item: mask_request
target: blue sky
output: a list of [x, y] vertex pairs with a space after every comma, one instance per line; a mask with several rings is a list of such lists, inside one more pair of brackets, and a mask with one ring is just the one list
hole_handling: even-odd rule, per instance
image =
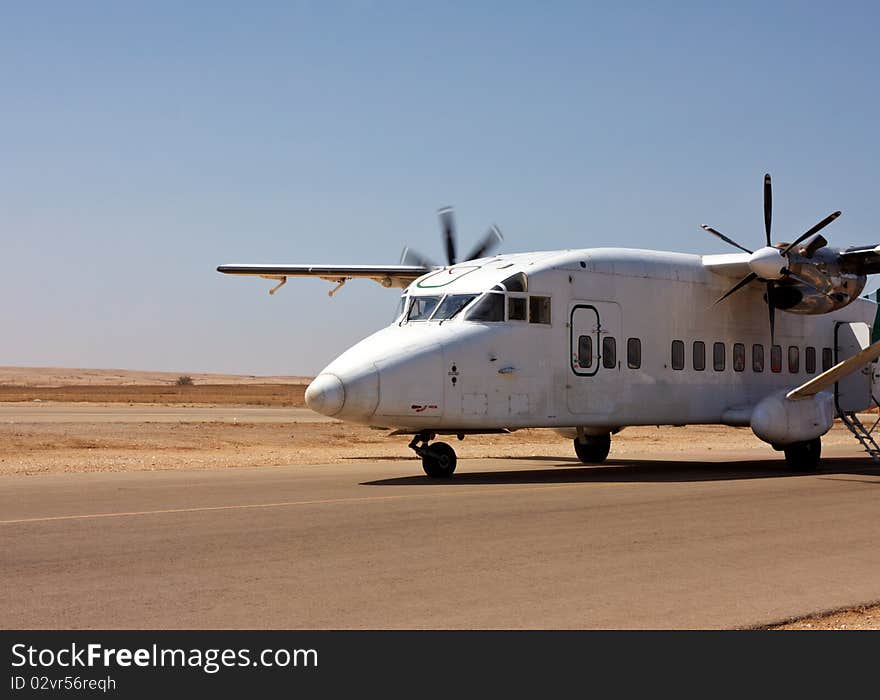
[[442, 259], [435, 209], [455, 205], [463, 249], [495, 221], [504, 230], [507, 251], [614, 245], [697, 252], [728, 252], [697, 226], [709, 222], [747, 246], [762, 240], [761, 184], [765, 170], [774, 176], [774, 238], [794, 237], [836, 208], [845, 214], [826, 231], [835, 246], [880, 242], [877, 22], [877, 3], [613, 3], [438, 3], [347, 2], [211, 3], [9, 3], [0, 4], [0, 240], [4, 270], [0, 280], [1, 366], [14, 364], [293, 374], [315, 373], [346, 347], [390, 320], [397, 294], [366, 281], [352, 282], [331, 300], [324, 281], [293, 280], [273, 298], [265, 281], [219, 276], [215, 265], [230, 262], [397, 262], [404, 243]]

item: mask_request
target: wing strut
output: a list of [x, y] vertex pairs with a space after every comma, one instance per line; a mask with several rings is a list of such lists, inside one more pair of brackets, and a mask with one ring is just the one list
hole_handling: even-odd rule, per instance
[[277, 285], [270, 289], [269, 292], [270, 295], [274, 295], [281, 287], [285, 285], [287, 281], [287, 277], [281, 277]]
[[341, 278], [336, 281], [336, 286], [332, 290], [328, 291], [328, 296], [332, 298], [335, 293], [341, 289], [350, 278], [344, 277], [346, 278]]

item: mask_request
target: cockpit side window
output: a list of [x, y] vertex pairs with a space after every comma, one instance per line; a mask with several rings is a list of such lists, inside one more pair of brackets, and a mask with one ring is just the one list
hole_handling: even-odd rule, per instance
[[439, 321], [452, 319], [454, 317], [472, 301], [476, 298], [477, 294], [450, 294], [445, 297], [438, 307], [431, 318], [432, 321]]
[[495, 322], [503, 322], [505, 314], [505, 295], [500, 293], [489, 292], [481, 299], [476, 302], [466, 317], [470, 321]]
[[437, 306], [441, 298], [440, 296], [412, 296], [407, 315], [407, 321], [423, 321], [429, 318]]
[[505, 279], [502, 283], [508, 292], [527, 292], [528, 288], [526, 275], [524, 273], [520, 272]]

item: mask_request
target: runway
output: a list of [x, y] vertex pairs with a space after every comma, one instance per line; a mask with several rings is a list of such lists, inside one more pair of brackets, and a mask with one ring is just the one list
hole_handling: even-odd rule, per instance
[[588, 468], [564, 459], [462, 460], [452, 482], [429, 482], [416, 461], [380, 462], [353, 459], [350, 464], [215, 470], [0, 477], [0, 529], [4, 596], [0, 600], [0, 624], [5, 628], [720, 628], [749, 626], [880, 599], [880, 472], [863, 458], [830, 459], [819, 475], [787, 475], [780, 461], [730, 463], [619, 461]]

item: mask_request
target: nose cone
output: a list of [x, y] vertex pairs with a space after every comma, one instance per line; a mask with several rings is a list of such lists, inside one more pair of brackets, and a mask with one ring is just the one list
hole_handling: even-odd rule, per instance
[[345, 390], [342, 382], [335, 374], [321, 373], [308, 386], [305, 393], [305, 402], [310, 409], [318, 413], [329, 416], [333, 416], [340, 412], [345, 402]]

